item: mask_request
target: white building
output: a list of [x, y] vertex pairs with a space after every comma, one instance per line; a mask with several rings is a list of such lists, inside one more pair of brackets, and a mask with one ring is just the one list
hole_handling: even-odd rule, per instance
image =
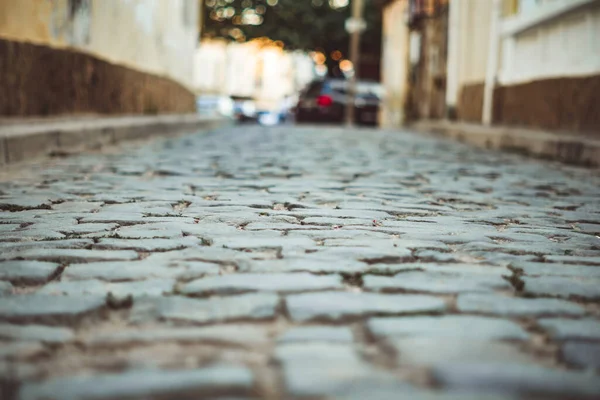
[[277, 107], [283, 99], [296, 93], [314, 78], [314, 62], [306, 53], [285, 51], [271, 42], [264, 40], [258, 40], [245, 43], [225, 43], [223, 40], [203, 40], [195, 53], [196, 62], [194, 87], [197, 92], [254, 98], [261, 108], [270, 109]]

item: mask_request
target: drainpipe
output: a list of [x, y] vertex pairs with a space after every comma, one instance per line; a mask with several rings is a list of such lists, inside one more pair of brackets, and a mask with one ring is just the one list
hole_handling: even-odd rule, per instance
[[482, 123], [485, 125], [491, 125], [493, 116], [493, 95], [496, 84], [496, 79], [498, 67], [499, 33], [502, 4], [500, 0], [493, 0], [491, 15], [491, 19], [489, 35], [489, 39], [488, 56], [486, 76], [484, 90], [484, 97], [482, 119]]

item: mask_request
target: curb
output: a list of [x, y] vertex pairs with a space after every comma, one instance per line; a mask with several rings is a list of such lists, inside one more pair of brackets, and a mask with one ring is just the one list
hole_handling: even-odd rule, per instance
[[36, 119], [4, 123], [0, 128], [0, 166], [5, 166], [42, 157], [79, 151], [87, 149], [97, 149], [106, 145], [113, 145], [123, 141], [149, 138], [156, 136], [169, 136], [197, 129], [210, 129], [228, 123], [227, 119], [202, 117], [194, 114], [184, 115], [136, 116], [97, 118], [99, 117], [52, 119]]
[[446, 121], [420, 121], [409, 126], [416, 131], [438, 134], [480, 147], [517, 153], [537, 158], [557, 161], [568, 164], [596, 168], [600, 167], [600, 140], [566, 134], [565, 135], [528, 129], [501, 127], [497, 126], [489, 127], [475, 124], [457, 123]]

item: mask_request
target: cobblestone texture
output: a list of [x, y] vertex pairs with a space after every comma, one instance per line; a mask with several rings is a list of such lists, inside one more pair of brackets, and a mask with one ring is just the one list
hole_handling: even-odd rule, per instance
[[140, 145], [129, 144], [115, 151], [47, 161], [0, 173], [0, 396], [4, 399], [146, 399], [150, 398], [269, 399], [440, 399], [600, 398], [600, 178], [596, 172], [477, 150], [455, 143], [409, 133], [329, 128], [279, 128], [239, 127]]

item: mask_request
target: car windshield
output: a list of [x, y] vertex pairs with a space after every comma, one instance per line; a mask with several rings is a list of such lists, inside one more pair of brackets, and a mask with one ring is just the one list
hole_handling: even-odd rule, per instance
[[[361, 97], [375, 97], [379, 99], [383, 96], [383, 90], [380, 84], [375, 82], [357, 82], [357, 95]], [[344, 94], [348, 93], [348, 82], [341, 80], [332, 80], [327, 85], [330, 90], [336, 92]]]

